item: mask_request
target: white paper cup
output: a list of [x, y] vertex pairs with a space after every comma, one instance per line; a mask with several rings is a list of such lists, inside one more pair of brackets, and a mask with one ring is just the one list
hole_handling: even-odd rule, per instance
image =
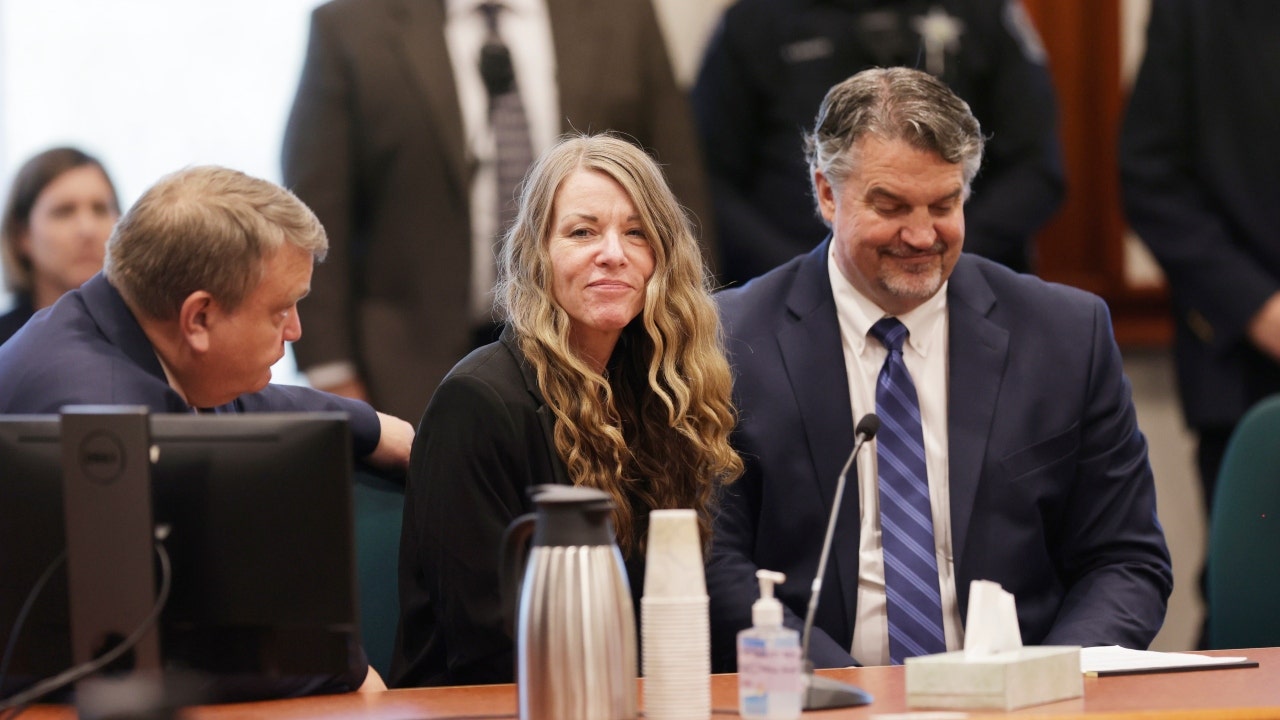
[[642, 597], [641, 602], [642, 657], [645, 716], [653, 720], [705, 720], [710, 717], [710, 649], [708, 599], [705, 594], [700, 596], [666, 597]]
[[644, 597], [698, 597], [706, 595], [705, 572], [697, 516], [694, 510], [686, 509], [671, 510], [655, 510], [650, 513], [646, 557]]

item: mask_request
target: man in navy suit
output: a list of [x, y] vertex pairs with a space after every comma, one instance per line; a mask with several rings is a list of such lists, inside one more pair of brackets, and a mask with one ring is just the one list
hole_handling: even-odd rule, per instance
[[[317, 217], [289, 191], [266, 181], [223, 167], [190, 167], [166, 176], [149, 189], [119, 221], [108, 242], [104, 270], [38, 313], [0, 349], [0, 414], [56, 413], [65, 405], [102, 404], [146, 405], [154, 413], [340, 411], [349, 414], [354, 454], [370, 466], [393, 473], [406, 471], [414, 432], [407, 422], [375, 411], [369, 404], [303, 387], [270, 384], [271, 367], [284, 353], [286, 344], [302, 335], [297, 304], [309, 291], [313, 265], [324, 257], [329, 242]], [[334, 676], [220, 678], [207, 689], [212, 700], [240, 700], [386, 688], [359, 648], [353, 648], [347, 672]]]
[[[853, 446], [855, 421], [877, 407], [877, 380], [889, 352], [869, 331], [880, 319], [894, 317], [909, 331], [901, 356], [917, 390], [927, 500], [935, 560], [939, 647], [962, 648], [969, 584], [974, 578], [996, 581], [1015, 596], [1023, 643], [1147, 646], [1162, 624], [1172, 583], [1169, 554], [1157, 518], [1152, 474], [1105, 304], [1092, 295], [1014, 272], [961, 251], [964, 239], [963, 205], [982, 156], [982, 132], [967, 105], [938, 80], [917, 70], [866, 70], [830, 89], [806, 143], [815, 196], [832, 235], [819, 248], [719, 297], [735, 374], [735, 396], [741, 417], [734, 438], [747, 466], [743, 478], [724, 489], [708, 569], [715, 664], [721, 670], [733, 669], [734, 633], [749, 625], [758, 568], [783, 571], [788, 580], [777, 589], [791, 627], [801, 626], [840, 470]], [[860, 457], [840, 509], [832, 554], [816, 615], [810, 656], [818, 667], [889, 664], [893, 593], [886, 590], [886, 562], [876, 446], [885, 443], [885, 429]]]

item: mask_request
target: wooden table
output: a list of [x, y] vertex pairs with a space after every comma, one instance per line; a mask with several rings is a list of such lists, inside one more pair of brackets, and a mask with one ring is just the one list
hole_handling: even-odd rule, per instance
[[[1208, 654], [1245, 655], [1261, 663], [1258, 668], [1214, 670], [1084, 679], [1084, 698], [1027, 708], [1009, 715], [1042, 720], [1062, 720], [1087, 715], [1093, 720], [1280, 720], [1280, 648], [1216, 651]], [[466, 718], [505, 718], [517, 716], [516, 689], [511, 685], [394, 690], [375, 694], [355, 694], [193, 708], [183, 717], [192, 720], [238, 720], [251, 718], [312, 719], [363, 718], [386, 720], [462, 720]], [[876, 699], [870, 706], [804, 714], [806, 718], [868, 720], [882, 714], [907, 712], [902, 667], [872, 667], [819, 672], [867, 689]], [[736, 716], [737, 694], [736, 675], [716, 675], [711, 679], [712, 703], [716, 717]], [[38, 706], [23, 713], [20, 720], [68, 720], [76, 716], [68, 707]], [[1002, 717], [1006, 714], [970, 714], [971, 719]]]

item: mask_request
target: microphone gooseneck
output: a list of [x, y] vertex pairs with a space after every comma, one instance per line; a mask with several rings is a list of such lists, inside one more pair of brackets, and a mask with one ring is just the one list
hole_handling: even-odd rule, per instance
[[859, 420], [855, 429], [855, 444], [838, 477], [823, 544], [811, 591], [803, 629], [802, 646], [802, 658], [805, 674], [809, 683], [804, 704], [805, 710], [868, 704], [871, 696], [851, 685], [840, 688], [824, 687], [821, 693], [815, 693], [815, 681], [823, 681], [828, 686], [834, 682], [814, 676], [809, 651], [813, 623], [832, 544], [836, 524], [847, 480], [847, 474], [863, 445], [874, 438], [880, 427], [880, 419], [873, 413], [868, 413]]

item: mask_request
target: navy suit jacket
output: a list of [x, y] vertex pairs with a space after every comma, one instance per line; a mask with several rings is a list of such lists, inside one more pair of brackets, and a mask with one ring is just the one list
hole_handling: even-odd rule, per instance
[[[1105, 304], [1087, 293], [1015, 273], [977, 256], [961, 255], [948, 286], [949, 335], [948, 462], [953, 556], [961, 617], [967, 612], [968, 586], [973, 579], [994, 580], [1015, 595], [1023, 641], [1027, 644], [1121, 645], [1145, 649], [1162, 624], [1172, 583], [1169, 555], [1157, 517], [1152, 474]], [[798, 628], [806, 607], [838, 475], [853, 445], [854, 418], [875, 408], [851, 408], [838, 322], [827, 269], [828, 242], [767, 274], [718, 296], [735, 374], [735, 399], [741, 416], [733, 439], [747, 466], [743, 478], [724, 489], [708, 570], [715, 665], [719, 671], [734, 668], [734, 634], [750, 624], [750, 606], [757, 593], [756, 568], [779, 570], [788, 576], [777, 592], [787, 609], [787, 624]], [[858, 584], [859, 494], [852, 485], [843, 497], [832, 554], [816, 616], [811, 653], [816, 667], [850, 666]]]

